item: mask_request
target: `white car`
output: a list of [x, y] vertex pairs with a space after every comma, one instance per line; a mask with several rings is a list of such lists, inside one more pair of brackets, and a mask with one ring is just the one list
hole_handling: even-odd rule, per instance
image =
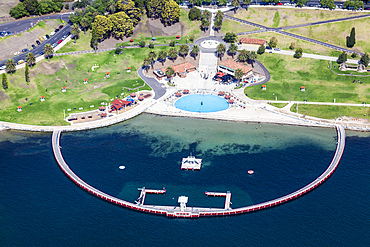
[[45, 36], [41, 37], [45, 40], [47, 40], [47, 37]]
[[15, 56], [20, 54], [19, 50], [18, 52], [15, 52], [14, 54]]
[[53, 36], [55, 33], [53, 30], [50, 34], [50, 36]]
[[4, 66], [2, 66], [1, 65], [0, 70], [4, 70], [6, 68], [5, 64]]

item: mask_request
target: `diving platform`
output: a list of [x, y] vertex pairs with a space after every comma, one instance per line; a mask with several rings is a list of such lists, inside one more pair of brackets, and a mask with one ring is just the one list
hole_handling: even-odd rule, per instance
[[198, 159], [191, 155], [186, 158], [183, 158], [182, 160], [181, 169], [184, 170], [200, 170], [201, 168], [202, 163], [202, 159]]
[[231, 209], [230, 204], [231, 206], [231, 192], [229, 192], [229, 191], [225, 193], [223, 192], [210, 192], [206, 191], [205, 194], [205, 195], [210, 196], [221, 197], [221, 196], [225, 197], [225, 204], [224, 209], [227, 210]]
[[145, 198], [147, 193], [152, 194], [164, 194], [166, 193], [166, 189], [165, 188], [161, 189], [146, 189], [144, 186], [143, 188], [139, 188], [137, 189], [141, 191], [140, 194], [139, 198], [134, 202], [139, 205], [144, 205]]

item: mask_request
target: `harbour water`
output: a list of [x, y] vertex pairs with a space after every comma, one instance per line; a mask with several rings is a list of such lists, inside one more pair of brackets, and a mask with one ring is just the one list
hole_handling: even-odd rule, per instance
[[[52, 154], [50, 133], [0, 132], [0, 244], [4, 246], [109, 246], [113, 245], [162, 246], [329, 246], [365, 246], [370, 244], [369, 233], [369, 156], [370, 136], [347, 132], [346, 147], [342, 160], [337, 170], [327, 182], [312, 192], [298, 199], [274, 208], [248, 214], [222, 218], [174, 219], [132, 211], [105, 202], [83, 191], [67, 178], [58, 167]], [[335, 151], [336, 133], [335, 129], [326, 129], [273, 125], [265, 125], [155, 116], [145, 114], [126, 122], [106, 128], [73, 133], [63, 133], [61, 139], [62, 152], [66, 161], [78, 176], [100, 190], [132, 202], [139, 196], [138, 187], [160, 189], [167, 188], [166, 195], [148, 195], [145, 204], [166, 205], [177, 205], [177, 196], [184, 195], [189, 197], [188, 206], [223, 207], [224, 198], [204, 197], [204, 191], [232, 192], [232, 208], [249, 205], [278, 197], [293, 191], [309, 183], [322, 173], [329, 164]], [[188, 156], [190, 152], [204, 161], [200, 171], [180, 171], [181, 158]], [[250, 169], [256, 171], [252, 176], [246, 172]], [[118, 168], [122, 165], [126, 166], [123, 171]]]

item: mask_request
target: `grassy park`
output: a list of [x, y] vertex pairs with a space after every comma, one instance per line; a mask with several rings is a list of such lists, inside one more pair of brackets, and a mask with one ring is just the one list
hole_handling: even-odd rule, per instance
[[257, 30], [258, 28], [238, 22], [224, 18], [223, 23], [222, 21], [221, 31], [224, 35], [225, 34], [228, 32], [232, 32], [237, 33], [244, 32], [248, 31]]
[[[6, 93], [3, 89], [0, 92], [1, 101], [0, 112], [0, 120], [5, 121], [28, 124], [49, 125], [69, 125], [63, 119], [63, 109], [68, 113], [78, 112], [81, 106], [85, 112], [97, 108], [102, 101], [106, 102], [122, 93], [126, 95], [134, 91], [126, 89], [124, 91], [122, 87], [133, 88], [144, 85], [144, 83], [138, 76], [136, 71], [141, 65], [145, 56], [149, 51], [148, 47], [137, 49], [125, 49], [121, 55], [114, 56], [114, 51], [94, 54], [87, 54], [53, 57], [50, 61], [44, 60], [36, 65], [30, 72], [31, 81], [29, 85], [25, 82], [24, 75], [24, 69], [17, 70], [13, 75], [8, 75], [9, 87]], [[63, 94], [61, 90], [63, 86], [67, 86], [67, 91]], [[40, 96], [45, 95], [45, 102], [40, 102]], [[22, 105], [22, 112], [17, 112], [17, 106]], [[96, 64], [100, 66], [93, 71], [91, 67]], [[127, 67], [131, 67], [132, 73], [126, 73]], [[110, 78], [105, 78], [106, 72], [110, 72]], [[88, 84], [83, 84], [84, 78], [88, 78]], [[146, 85], [143, 89], [150, 90], [150, 87]], [[89, 107], [94, 104], [94, 108]], [[158, 52], [159, 48], [154, 49]]]
[[[370, 119], [370, 107], [340, 106], [334, 106], [330, 105], [326, 106], [324, 105], [309, 105], [299, 104], [298, 108], [298, 112], [301, 114], [328, 119], [333, 119], [340, 118], [344, 116], [351, 118], [349, 119], [355, 118], [353, 119], [361, 118]], [[297, 106], [295, 103], [291, 108], [291, 112], [296, 112]]]
[[349, 36], [353, 26], [356, 30], [356, 44], [351, 50], [364, 53], [370, 51], [370, 18], [361, 18], [363, 19], [352, 20], [325, 24], [298, 28], [287, 30], [289, 32], [307, 37], [335, 45], [347, 48], [346, 45], [346, 36]]
[[[336, 98], [336, 102], [349, 103], [355, 103], [370, 102], [370, 77], [365, 77], [361, 78], [352, 76], [339, 76], [329, 70], [327, 61], [310, 59], [305, 58], [295, 59], [289, 56], [266, 53], [258, 57], [259, 61], [264, 64], [271, 74], [271, 79], [267, 84], [267, 90], [262, 90], [260, 86], [253, 86], [245, 88], [245, 92], [250, 97], [254, 99], [275, 100], [275, 96], [279, 100], [296, 100], [301, 101], [305, 100], [313, 102], [333, 102]], [[354, 79], [363, 81], [363, 84], [355, 83], [351, 83]], [[306, 91], [300, 91], [300, 86], [305, 86]]]
[[279, 27], [309, 23], [320, 21], [329, 20], [346, 17], [361, 15], [365, 14], [360, 12], [346, 11], [332, 11], [321, 9], [310, 9], [288, 8], [284, 8], [264, 7], [262, 8], [250, 8], [247, 10], [242, 10], [238, 12], [234, 15], [235, 17], [270, 27]]

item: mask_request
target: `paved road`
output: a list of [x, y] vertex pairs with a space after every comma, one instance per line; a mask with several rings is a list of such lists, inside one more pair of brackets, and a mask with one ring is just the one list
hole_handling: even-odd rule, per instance
[[[49, 39], [43, 42], [34, 49], [33, 49], [28, 52], [20, 54], [16, 56], [13, 56], [12, 59], [16, 62], [20, 60], [25, 60], [26, 55], [30, 52], [32, 52], [35, 56], [39, 56], [40, 53], [43, 52], [45, 44], [51, 44], [55, 43], [65, 35], [72, 30], [70, 24], [66, 24], [64, 27]], [[7, 58], [6, 60], [0, 61], [0, 66], [4, 66], [7, 61]]]
[[154, 90], [155, 94], [154, 98], [152, 99], [157, 99], [163, 96], [166, 92], [166, 88], [161, 86], [163, 85], [162, 84], [158, 82], [155, 78], [151, 78], [144, 75], [143, 70], [143, 68], [139, 68], [137, 72], [141, 79], [142, 79]]
[[17, 21], [2, 23], [0, 25], [0, 31], [10, 31], [12, 34], [24, 32], [37, 23], [37, 21], [51, 19], [61, 19], [67, 22], [68, 22], [68, 18], [71, 13], [74, 13], [72, 12], [68, 13], [65, 13], [53, 15], [41, 16], [36, 17]]

